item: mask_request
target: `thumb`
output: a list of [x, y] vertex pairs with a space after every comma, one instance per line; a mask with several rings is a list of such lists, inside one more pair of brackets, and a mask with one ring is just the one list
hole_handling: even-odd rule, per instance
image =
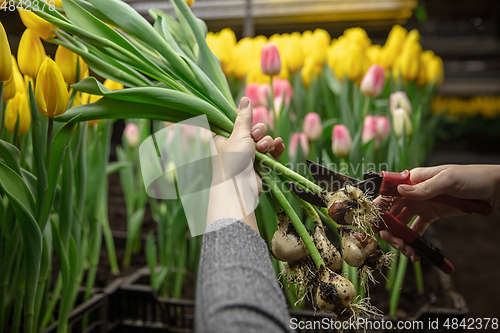
[[433, 177], [414, 185], [399, 185], [397, 189], [400, 194], [404, 197], [411, 200], [418, 200], [420, 201], [427, 200], [440, 194], [445, 193], [452, 188], [454, 184], [452, 182], [449, 177], [447, 177], [445, 173], [440, 172]]
[[250, 136], [251, 126], [252, 126], [253, 116], [252, 107], [250, 101], [247, 97], [242, 97], [240, 101], [239, 110], [234, 126], [233, 131], [230, 137], [235, 137], [242, 138], [246, 136]]

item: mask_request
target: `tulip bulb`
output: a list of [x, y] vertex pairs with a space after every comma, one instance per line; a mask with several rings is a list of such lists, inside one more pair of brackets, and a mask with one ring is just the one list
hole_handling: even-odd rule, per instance
[[340, 316], [344, 310], [348, 309], [357, 294], [354, 285], [349, 280], [338, 274], [337, 274], [328, 268], [322, 265], [319, 270], [319, 281], [316, 292], [316, 301], [317, 305], [321, 311], [329, 313], [335, 312]]
[[273, 236], [271, 243], [271, 250], [274, 257], [280, 261], [289, 262], [295, 262], [305, 258], [310, 254], [304, 243], [291, 223], [289, 217], [282, 213], [278, 215], [278, 228]]
[[314, 237], [314, 242], [318, 250], [326, 265], [329, 269], [333, 271], [339, 271], [342, 267], [342, 258], [338, 250], [329, 240], [326, 235], [323, 227], [316, 224], [315, 228]]
[[374, 237], [363, 232], [359, 232], [346, 227], [342, 227], [338, 229], [338, 231], [342, 240], [342, 249], [344, 257], [345, 262], [349, 265], [353, 267], [360, 267], [370, 255], [377, 253], [378, 249], [378, 242]]
[[347, 185], [343, 188], [333, 193], [330, 192], [323, 195], [323, 199], [327, 204], [329, 216], [337, 223], [343, 225], [354, 225], [364, 230], [378, 225], [379, 217], [378, 209], [372, 201], [365, 196], [363, 192], [359, 189], [349, 185]]

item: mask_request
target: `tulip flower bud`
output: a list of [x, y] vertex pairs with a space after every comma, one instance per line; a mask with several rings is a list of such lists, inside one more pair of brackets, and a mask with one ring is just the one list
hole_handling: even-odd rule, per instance
[[106, 79], [103, 84], [104, 86], [110, 90], [119, 90], [124, 89], [124, 85], [111, 80], [112, 79]]
[[276, 46], [272, 43], [268, 43], [262, 47], [261, 60], [261, 70], [263, 74], [273, 76], [271, 75], [276, 75], [280, 74], [281, 70], [281, 62], [279, 52]]
[[245, 90], [245, 96], [249, 98], [253, 106], [257, 106], [259, 105], [258, 92], [259, 85], [256, 83], [250, 83], [246, 85]]
[[[83, 79], [88, 68], [81, 57], [77, 55], [77, 54], [62, 46], [59, 46], [56, 52], [55, 61], [59, 67], [65, 79], [68, 84], [73, 84]], [[76, 82], [77, 71], [77, 67], [79, 67], [78, 80]]]
[[10, 100], [5, 111], [5, 127], [10, 133], [14, 133], [16, 125], [19, 117], [18, 135], [26, 133], [29, 129], [31, 122], [31, 115], [28, 102], [28, 97], [23, 93], [17, 93], [14, 98]]
[[289, 42], [289, 44], [285, 52], [284, 56], [286, 61], [285, 62], [289, 71], [293, 74], [297, 74], [302, 67], [304, 63], [304, 55], [301, 46], [300, 39], [292, 37]]
[[63, 76], [56, 63], [51, 59], [47, 57], [43, 62], [39, 69], [36, 81], [35, 96], [39, 112], [43, 115], [52, 118], [64, 113], [68, 109], [69, 96]]
[[305, 115], [303, 126], [303, 131], [307, 137], [310, 141], [317, 141], [322, 135], [323, 129], [320, 116], [315, 112], [311, 112]]
[[384, 87], [385, 81], [384, 69], [380, 66], [376, 65], [371, 65], [360, 84], [360, 89], [362, 93], [366, 96], [371, 97], [377, 97], [381, 94]]
[[28, 75], [29, 77], [36, 78], [38, 71], [44, 60], [47, 57], [45, 51], [44, 47], [38, 35], [34, 33], [31, 29], [26, 29], [22, 36], [19, 44], [18, 53], [18, 63], [20, 71], [23, 75]]
[[252, 126], [258, 123], [263, 123], [270, 128], [274, 128], [273, 120], [268, 111], [267, 108], [266, 108], [262, 106], [258, 106], [253, 108], [253, 119]]
[[256, 105], [265, 106], [267, 109], [268, 105], [268, 100], [270, 95], [271, 89], [269, 84], [265, 83], [259, 85], [257, 91], [258, 103], [254, 105]]
[[140, 140], [139, 131], [137, 125], [133, 123], [128, 123], [130, 124], [127, 124], [124, 130], [123, 135], [129, 147], [134, 148], [138, 145]]
[[389, 135], [390, 131], [390, 124], [389, 120], [387, 116], [375, 116], [376, 130], [376, 134], [377, 138], [382, 139], [383, 139]]
[[11, 75], [10, 79], [4, 83], [3, 98], [3, 102], [7, 101], [15, 97], [17, 91], [16, 82], [14, 79], [14, 76], [16, 75]]
[[275, 98], [280, 97], [284, 98], [285, 104], [287, 107], [290, 103], [291, 99], [293, 95], [293, 90], [289, 81], [288, 80], [280, 79], [274, 79], [273, 82], [273, 93]]
[[334, 126], [332, 134], [332, 150], [334, 155], [338, 157], [343, 157], [347, 156], [350, 152], [352, 143], [351, 137], [347, 128], [345, 125], [338, 124]]
[[362, 134], [362, 140], [363, 144], [365, 144], [369, 142], [376, 137], [376, 121], [375, 117], [371, 115], [367, 115], [364, 119], [364, 122]]
[[410, 118], [408, 114], [405, 109], [399, 108], [393, 112], [393, 129], [397, 137], [401, 137], [403, 134], [403, 127], [404, 127], [406, 135], [406, 136], [410, 136], [412, 133], [412, 124]]
[[0, 82], [5, 82], [12, 78], [13, 71], [13, 67], [10, 47], [7, 36], [2, 23], [0, 23]]
[[31, 30], [38, 36], [43, 39], [48, 39], [52, 38], [56, 36], [53, 30], [58, 28], [52, 24], [36, 15], [34, 12], [22, 9], [18, 9], [20, 17], [23, 23], [27, 28]]
[[274, 107], [273, 111], [274, 111], [276, 118], [278, 118], [281, 112], [283, 105], [283, 97], [275, 97], [273, 103]]
[[300, 146], [303, 153], [305, 157], [307, 157], [309, 153], [309, 143], [306, 134], [301, 132], [302, 133], [295, 133], [293, 134], [290, 142], [289, 153], [289, 157], [293, 157], [297, 155], [298, 145], [300, 142]]
[[195, 0], [185, 0], [186, 4], [190, 7], [195, 3]]
[[410, 114], [412, 113], [412, 108], [411, 103], [407, 96], [405, 92], [401, 91], [393, 92], [390, 96], [390, 110], [392, 115], [396, 109], [401, 108], [405, 110]]

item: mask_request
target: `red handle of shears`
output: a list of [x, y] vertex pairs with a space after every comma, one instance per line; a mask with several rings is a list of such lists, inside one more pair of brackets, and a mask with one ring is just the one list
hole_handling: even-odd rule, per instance
[[[492, 206], [485, 202], [480, 200], [464, 199], [457, 198], [442, 194], [434, 197], [428, 200], [434, 202], [458, 208], [463, 212], [468, 214], [475, 213], [487, 216], [491, 214], [493, 210]], [[383, 179], [380, 189], [379, 194], [389, 196], [401, 196], [397, 190], [397, 186], [402, 184], [413, 185], [417, 184], [410, 181], [410, 172], [406, 170], [400, 173], [383, 171], [382, 170], [381, 175]]]
[[451, 263], [439, 249], [433, 246], [406, 225], [401, 222], [391, 214], [380, 211], [381, 220], [379, 222], [379, 227], [377, 228], [373, 227], [374, 232], [378, 232], [381, 230], [389, 230], [393, 235], [402, 239], [405, 243], [409, 245], [419, 254], [428, 260], [446, 274], [450, 274], [455, 270]]

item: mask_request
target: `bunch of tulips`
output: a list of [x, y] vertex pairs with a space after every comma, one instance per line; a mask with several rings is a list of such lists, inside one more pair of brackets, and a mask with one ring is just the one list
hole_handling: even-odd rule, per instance
[[[289, 155], [276, 162], [269, 154], [256, 153], [256, 168], [265, 183], [266, 195], [257, 212], [261, 228], [270, 241], [277, 227], [277, 219], [269, 218], [271, 210], [283, 223], [291, 224], [298, 241], [302, 242], [313, 274], [309, 284], [317, 291], [316, 305], [323, 311], [352, 314], [354, 296], [341, 301], [324, 296], [339, 290], [332, 271], [318, 248], [336, 250], [320, 240], [322, 235], [311, 237], [310, 231], [324, 224], [334, 229], [339, 227], [325, 210], [319, 210], [287, 193], [285, 182], [292, 181], [314, 193], [322, 191], [299, 166], [305, 157], [321, 161], [330, 167], [357, 177], [369, 169], [400, 170], [421, 164], [432, 144], [432, 132], [437, 122], [429, 117], [429, 100], [443, 76], [439, 71], [439, 58], [431, 57], [436, 65], [426, 65], [418, 41], [418, 32], [407, 33], [396, 26], [380, 51], [380, 61], [386, 61], [389, 53], [399, 55], [387, 66], [367, 63], [364, 57], [372, 48], [358, 27], [331, 44], [325, 32], [304, 33], [303, 38], [325, 45], [325, 52], [307, 53], [303, 63], [287, 58], [296, 39], [289, 45], [258, 37], [262, 45], [241, 46], [251, 54], [260, 53], [258, 74], [245, 69], [245, 63], [235, 64], [229, 60], [234, 53], [219, 53], [212, 44], [204, 23], [195, 17], [183, 0], [171, 0], [177, 19], [159, 10], [149, 11], [155, 22], [151, 25], [125, 2], [118, 0], [62, 0], [60, 4], [30, 12], [24, 22], [28, 27], [20, 47], [19, 67], [25, 77], [16, 74], [5, 33], [1, 30], [2, 91], [7, 91], [13, 83], [25, 91], [23, 103], [11, 98], [6, 101], [5, 122], [14, 133], [1, 142], [0, 187], [3, 200], [0, 206], [0, 225], [5, 242], [1, 244], [2, 265], [7, 265], [9, 274], [3, 275], [0, 306], [13, 309], [12, 322], [19, 328], [20, 315], [24, 312], [24, 332], [34, 332], [52, 321], [52, 311], [60, 295], [59, 332], [67, 331], [67, 317], [75, 301], [84, 271], [88, 269], [86, 298], [90, 296], [100, 247], [101, 232], [110, 236], [106, 213], [107, 173], [127, 170], [136, 162], [126, 151], [135, 147], [146, 132], [132, 126], [127, 129], [121, 163], [108, 164], [112, 119], [146, 119], [174, 123], [202, 115], [207, 117], [212, 132], [229, 137], [236, 115], [235, 100], [246, 93], [253, 101], [255, 121], [265, 122], [274, 134], [289, 142]], [[127, 203], [129, 225], [137, 230], [144, 202], [140, 194], [130, 194]], [[397, 277], [388, 277], [396, 305], [406, 266], [405, 256], [401, 256], [398, 268], [392, 270]], [[40, 37], [60, 46], [61, 61], [55, 62], [40, 53]], [[49, 298], [51, 261], [53, 248], [61, 264], [60, 279]], [[164, 273], [155, 269], [155, 243], [150, 236], [148, 243], [148, 258], [158, 289]], [[358, 271], [344, 266], [344, 272], [350, 280], [349, 288], [363, 294], [357, 281]], [[104, 85], [87, 74], [86, 66], [107, 80]], [[158, 221], [169, 217], [160, 204], [155, 208]], [[22, 18], [29, 1], [15, 1]], [[28, 57], [24, 43], [29, 43], [32, 60], [23, 65], [22, 57]], [[342, 70], [336, 70], [327, 53], [333, 62], [342, 62]], [[350, 193], [370, 206], [362, 194]], [[360, 215], [373, 218], [372, 209]], [[370, 309], [364, 301], [357, 309]], [[298, 289], [307, 290], [298, 278]], [[350, 76], [352, 68], [357, 68], [358, 75]], [[129, 247], [134, 248], [137, 239], [132, 238]], [[351, 49], [351, 39], [360, 43]], [[114, 245], [105, 238], [109, 250]], [[1, 329], [6, 319], [0, 318]]]

